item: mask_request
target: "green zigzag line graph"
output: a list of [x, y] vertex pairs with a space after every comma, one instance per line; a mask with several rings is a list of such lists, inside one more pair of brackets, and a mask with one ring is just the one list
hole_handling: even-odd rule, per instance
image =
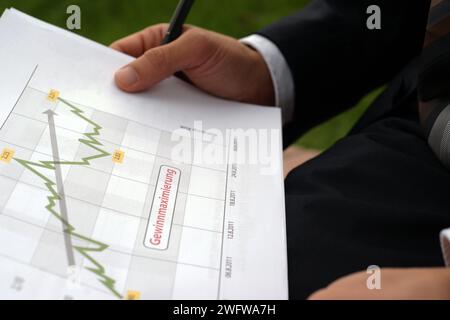
[[93, 126], [92, 132], [84, 133], [84, 138], [79, 139], [79, 142], [98, 152], [96, 154], [81, 159], [81, 161], [45, 161], [33, 162], [26, 160], [14, 158], [18, 163], [37, 176], [43, 181], [50, 194], [47, 198], [48, 202], [46, 209], [65, 226], [64, 232], [75, 238], [85, 241], [92, 246], [73, 246], [74, 249], [91, 262], [94, 267], [84, 267], [93, 273], [98, 277], [98, 281], [105, 287], [115, 296], [120, 299], [122, 297], [115, 288], [116, 281], [107, 275], [105, 269], [91, 254], [105, 251], [108, 247], [108, 245], [90, 238], [78, 233], [73, 225], [66, 221], [62, 216], [55, 208], [57, 201], [61, 199], [56, 189], [56, 183], [43, 174], [39, 172], [39, 168], [55, 170], [55, 165], [73, 165], [88, 166], [92, 160], [106, 157], [112, 155], [103, 149], [103, 144], [96, 139], [100, 134], [102, 127], [98, 124], [87, 118], [83, 115], [83, 111], [62, 98], [57, 99], [70, 108], [72, 113]]

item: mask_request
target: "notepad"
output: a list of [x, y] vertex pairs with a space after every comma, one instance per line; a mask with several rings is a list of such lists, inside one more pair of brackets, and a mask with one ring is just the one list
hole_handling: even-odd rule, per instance
[[279, 108], [249, 105], [215, 98], [174, 77], [167, 79], [144, 93], [130, 94], [118, 90], [113, 81], [114, 72], [134, 58], [11, 9], [4, 12], [0, 20], [0, 297], [6, 299], [286, 299], [288, 295], [284, 197], [282, 167], [281, 118]]

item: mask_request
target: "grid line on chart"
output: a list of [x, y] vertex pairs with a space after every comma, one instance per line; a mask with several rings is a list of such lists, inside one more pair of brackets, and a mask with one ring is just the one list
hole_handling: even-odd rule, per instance
[[[23, 89], [21, 93], [10, 112], [0, 128], [0, 132], [8, 121], [10, 117], [17, 105], [21, 99], [24, 93], [28, 87], [38, 68], [38, 65], [36, 65], [30, 76]], [[17, 185], [18, 183], [18, 180], [16, 180], [14, 185], [14, 189]], [[2, 212], [3, 210], [3, 209], [6, 205], [7, 202], [4, 203], [6, 204], [2, 206]], [[40, 136], [40, 138], [43, 136], [44, 132], [42, 132]]]
[[[152, 186], [154, 187], [155, 185], [137, 180], [132, 178], [129, 178], [108, 172], [97, 168], [87, 167], [85, 169], [90, 170], [102, 173], [109, 174], [112, 176], [123, 179], [129, 181], [141, 184], [148, 186]], [[37, 151], [27, 147], [21, 146], [17, 144], [13, 143], [0, 139], [0, 142], [2, 142], [9, 145], [21, 148], [25, 150], [30, 151], [34, 154], [36, 154], [50, 157], [53, 156], [49, 154], [41, 151]], [[69, 160], [64, 158], [61, 158], [60, 157], [61, 161], [67, 162], [71, 160]]]
[[[190, 263], [186, 263], [168, 259], [152, 257], [143, 255], [136, 254], [132, 252], [131, 253], [123, 251], [109, 247], [108, 249], [116, 253], [132, 257], [136, 257], [151, 260], [165, 262], [169, 263], [185, 265], [193, 267], [196, 267], [204, 269], [219, 271], [219, 268], [217, 268], [195, 264]], [[63, 235], [60, 232], [49, 228], [38, 225], [20, 218], [8, 215], [3, 215], [3, 216], [28, 225], [59, 235]], [[53, 274], [57, 274], [49, 271], [47, 271]], [[4, 256], [9, 258], [14, 259], [8, 256]]]
[[[21, 184], [20, 178], [22, 177], [23, 173], [22, 171], [18, 179], [14, 179], [5, 175], [1, 174], [0, 175], [1, 176], [3, 176], [12, 180], [16, 183], [14, 183], [14, 187], [15, 189], [20, 182]], [[42, 139], [43, 136], [45, 132], [45, 130], [42, 130], [41, 134], [39, 136], [39, 140]], [[32, 154], [36, 152], [36, 150], [34, 149], [28, 149], [29, 152], [30, 150]], [[8, 203], [9, 199], [8, 199], [2, 207], [2, 212], [7, 203]], [[36, 144], [35, 149], [37, 146]], [[7, 143], [9, 142], [4, 142]], [[10, 144], [13, 145], [15, 144]], [[1, 215], [1, 211], [0, 213]]]
[[[108, 143], [113, 145], [114, 146], [119, 147], [123, 147], [132, 151], [133, 151], [160, 158], [173, 161], [172, 160], [172, 159], [168, 157], [156, 154], [151, 153], [130, 147], [126, 146], [122, 146], [122, 145], [102, 138], [98, 138], [99, 141]], [[24, 115], [23, 114], [14, 112], [13, 114], [27, 119], [45, 124], [47, 124], [47, 122]], [[192, 166], [204, 169], [221, 172], [223, 173], [226, 171], [224, 170], [208, 167], [196, 165], [192, 165]], [[72, 133], [80, 134], [84, 134], [81, 132], [79, 132], [75, 130], [55, 125], [56, 128], [62, 129]], [[185, 165], [190, 165], [190, 163], [184, 162], [179, 162]], [[102, 111], [97, 111], [100, 112], [104, 112]]]
[[14, 110], [18, 103], [21, 99], [23, 95], [27, 88], [29, 88], [29, 84], [34, 76], [38, 68], [38, 65], [36, 65], [30, 76], [27, 81], [21, 93], [15, 103], [13, 107], [10, 111], [8, 115], [4, 121], [0, 128], [0, 130], [2, 130], [4, 126], [9, 119]]
[[[192, 168], [192, 164], [190, 165], [189, 174], [189, 182], [187, 190], [188, 194], [191, 186], [192, 178], [191, 180]], [[175, 287], [175, 280], [172, 284], [171, 290], [172, 298], [174, 293]], [[176, 268], [173, 276], [174, 278], [175, 279], [176, 279], [176, 275], [178, 271], [178, 268]], [[181, 242], [182, 237], [183, 233], [183, 229], [181, 232], [180, 239], [180, 244]], [[183, 223], [186, 216], [184, 212], [183, 219]], [[179, 255], [179, 252], [178, 253]]]
[[[87, 200], [71, 196], [66, 194], [66, 198], [84, 203], [93, 206], [97, 207], [100, 209], [105, 209], [116, 213], [122, 215], [138, 219], [141, 221], [149, 222], [149, 217], [135, 215], [122, 211], [102, 205], [97, 204]], [[184, 224], [174, 223], [172, 224], [181, 227], [186, 227], [186, 228], [215, 233], [222, 234], [222, 231], [203, 228], [193, 226]], [[1, 177], [14, 181], [17, 184], [22, 184], [39, 190], [46, 191], [46, 189], [32, 184], [27, 182], [19, 181], [6, 175], [0, 174], [0, 178]], [[10, 216], [10, 215], [4, 213], [4, 208], [0, 213], [1, 215]], [[218, 201], [225, 201], [220, 199], [206, 198], [208, 199]], [[188, 194], [179, 192], [183, 194], [192, 196], [197, 197], [197, 196], [192, 194]]]
[[[21, 261], [20, 260], [0, 253], [0, 256], [4, 258], [20, 264], [31, 268], [37, 270], [47, 273], [64, 280], [68, 280], [66, 278], [56, 273], [50, 272], [50, 271], [40, 267]], [[94, 286], [88, 284], [84, 282], [80, 282], [80, 285], [84, 286], [88, 288], [104, 294], [110, 293], [106, 291]]]
[[[144, 202], [143, 210], [144, 210], [147, 199], [153, 194], [150, 188], [147, 188], [147, 190]], [[126, 287], [130, 287], [129, 283], [130, 281], [130, 272], [128, 272], [126, 276], [125, 282], [124, 282]], [[133, 244], [133, 248], [136, 248], [139, 240], [138, 237], [136, 237]], [[130, 260], [128, 264], [128, 268], [129, 270], [132, 266], [133, 262], [133, 258], [130, 258]], [[150, 220], [150, 214], [149, 214], [145, 216], [149, 218], [146, 218], [144, 221], [148, 224]], [[161, 134], [159, 137], [159, 140], [158, 147], [161, 140]], [[152, 171], [155, 170], [155, 165], [153, 165]], [[153, 204], [153, 202], [151, 202], [150, 207], [150, 209]], [[141, 219], [140, 224], [141, 226], [142, 221]], [[156, 191], [156, 187], [155, 185], [155, 189]]]
[[222, 278], [223, 256], [223, 252], [225, 233], [225, 223], [226, 215], [227, 203], [226, 203], [228, 192], [229, 167], [229, 162], [230, 158], [231, 150], [230, 151], [232, 145], [230, 141], [231, 136], [229, 134], [228, 139], [229, 148], [227, 149], [228, 153], [227, 170], [226, 176], [225, 191], [225, 200], [222, 219], [223, 219], [222, 226], [222, 239], [220, 253], [219, 277], [218, 283], [217, 298], [219, 301], [220, 299], [220, 293], [222, 282]]
[[[87, 170], [90, 170], [98, 172], [103, 173], [125, 180], [140, 184], [147, 186], [153, 187], [157, 186], [155, 184], [143, 182], [138, 180], [107, 172], [103, 170], [95, 168], [90, 167], [86, 167]], [[29, 148], [18, 145], [14, 143], [10, 143], [4, 140], [0, 139], [0, 141], [9, 144], [9, 145], [18, 147], [31, 152], [34, 154], [38, 154], [51, 157], [52, 155]], [[190, 196], [198, 197], [212, 200], [221, 201], [225, 201], [224, 199], [216, 198], [190, 193], [179, 191], [180, 194], [184, 194]], [[12, 179], [19, 182], [23, 183], [22, 181], [11, 178]], [[8, 178], [10, 177], [0, 174], [0, 176], [3, 176]], [[68, 161], [70, 160], [61, 159], [64, 161]], [[81, 200], [82, 199], [78, 199], [74, 198], [77, 200]], [[207, 168], [202, 168], [205, 169], [209, 169]]]
[[[147, 125], [138, 121], [133, 120], [119, 116], [116, 115], [109, 112], [94, 108], [94, 107], [86, 105], [83, 104], [75, 101], [66, 99], [66, 101], [91, 110], [105, 113], [106, 114], [111, 115], [115, 117], [119, 117], [124, 120], [134, 123], [138, 124], [147, 128], [156, 130], [167, 133], [173, 133], [169, 131], [164, 129], [163, 129]], [[26, 87], [44, 94], [48, 94], [47, 93], [31, 86]], [[228, 146], [212, 142], [211, 143], [225, 148]], [[198, 140], [205, 141], [202, 139], [196, 139]]]
[[[138, 216], [130, 214], [126, 212], [111, 208], [94, 203], [87, 200], [68, 195], [65, 196], [68, 198], [85, 203], [94, 206], [112, 211], [128, 216], [139, 218]], [[0, 174], [0, 177], [2, 177], [16, 182], [16, 184], [21, 184], [40, 190], [46, 191], [47, 189], [35, 185], [30, 183], [14, 179], [14, 178], [7, 176], [3, 174]], [[188, 196], [190, 196], [213, 200], [222, 202], [226, 200], [202, 196], [194, 194], [190, 194], [183, 192], [179, 191], [179, 193]], [[154, 185], [150, 185], [148, 186], [152, 186]], [[211, 231], [213, 230], [208, 230]]]
[[[98, 207], [98, 212], [96, 216], [95, 221], [93, 225], [96, 226], [98, 225], [98, 220], [100, 216], [101, 208], [104, 204], [107, 193], [107, 188], [104, 188], [103, 193], [101, 197], [101, 201], [102, 205]], [[114, 167], [116, 166], [115, 162], [111, 168], [111, 173], [108, 174], [108, 176], [106, 184], [109, 185], [112, 176], [111, 174], [113, 170], [114, 172]], [[118, 252], [120, 251], [113, 249], [109, 244], [107, 249], [113, 252]], [[121, 142], [123, 142], [123, 141], [125, 137], [125, 133], [122, 134]], [[128, 256], [131, 256], [133, 252], [125, 254]], [[134, 235], [137, 239], [138, 235], [138, 234]], [[96, 232], [93, 228], [92, 233]], [[126, 273], [129, 273], [129, 265], [128, 268], [128, 272]], [[71, 167], [69, 170], [73, 169]], [[128, 123], [127, 121], [127, 125], [128, 127]], [[93, 236], [92, 234], [91, 237]], [[130, 260], [131, 262], [131, 257]]]

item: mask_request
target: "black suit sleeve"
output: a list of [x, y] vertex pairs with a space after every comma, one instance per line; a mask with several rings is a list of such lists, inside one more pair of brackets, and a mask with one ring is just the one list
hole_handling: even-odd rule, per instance
[[[429, 0], [388, 0], [382, 1], [368, 0], [317, 0], [311, 2], [305, 9], [262, 30], [258, 33], [275, 43], [284, 56], [293, 74], [296, 95], [294, 120], [285, 126], [285, 144], [289, 144], [310, 128], [353, 105], [364, 95], [387, 82], [421, 51], [429, 6]], [[375, 4], [381, 8], [381, 30], [368, 30], [366, 23], [368, 17], [367, 8]]]

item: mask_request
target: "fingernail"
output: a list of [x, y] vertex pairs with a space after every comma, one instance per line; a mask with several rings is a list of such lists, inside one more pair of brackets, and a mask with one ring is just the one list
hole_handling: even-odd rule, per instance
[[133, 67], [128, 66], [123, 68], [116, 72], [116, 78], [119, 83], [126, 86], [131, 86], [136, 83], [139, 79], [139, 75]]

